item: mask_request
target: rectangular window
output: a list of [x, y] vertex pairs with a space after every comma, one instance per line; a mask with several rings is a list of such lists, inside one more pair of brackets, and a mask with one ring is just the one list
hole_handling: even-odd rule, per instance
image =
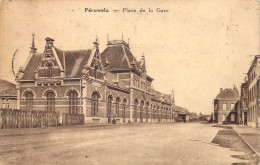
[[215, 111], [218, 109], [218, 104], [215, 104], [215, 109], [214, 107]]
[[223, 110], [226, 110], [226, 104], [223, 104]]
[[235, 103], [234, 105], [232, 102], [231, 106], [231, 110], [234, 110]]
[[231, 114], [231, 121], [234, 122], [235, 120], [235, 114]]

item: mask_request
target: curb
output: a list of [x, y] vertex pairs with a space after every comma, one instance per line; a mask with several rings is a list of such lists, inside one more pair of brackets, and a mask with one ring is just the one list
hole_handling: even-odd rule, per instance
[[258, 157], [259, 159], [260, 157], [260, 153], [257, 151], [256, 150], [253, 146], [246, 141], [239, 133], [235, 130], [233, 126], [232, 127], [232, 128], [239, 136], [251, 149]]

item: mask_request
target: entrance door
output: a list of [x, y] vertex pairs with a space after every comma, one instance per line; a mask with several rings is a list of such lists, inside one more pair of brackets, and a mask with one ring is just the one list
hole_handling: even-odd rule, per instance
[[247, 112], [244, 112], [244, 125], [247, 125]]

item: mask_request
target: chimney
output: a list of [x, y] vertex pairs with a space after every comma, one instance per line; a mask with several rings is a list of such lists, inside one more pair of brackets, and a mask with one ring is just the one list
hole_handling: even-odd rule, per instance
[[223, 88], [220, 88], [220, 92], [224, 91], [223, 90]]
[[53, 45], [53, 41], [54, 41], [52, 38], [48, 37], [46, 39], [45, 37], [46, 43], [46, 47], [45, 45], [46, 49], [51, 49], [52, 45]]

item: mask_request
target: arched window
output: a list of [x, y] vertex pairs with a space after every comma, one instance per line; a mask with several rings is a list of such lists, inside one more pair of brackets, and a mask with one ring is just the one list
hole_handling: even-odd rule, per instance
[[160, 107], [158, 105], [157, 110], [157, 118], [159, 121], [160, 116], [159, 118], [159, 111]]
[[112, 104], [113, 98], [110, 94], [108, 97], [107, 108], [108, 114], [111, 115], [112, 113]]
[[154, 105], [153, 110], [152, 114], [153, 112], [153, 119], [157, 118], [156, 117], [155, 113], [156, 107], [156, 105]]
[[127, 101], [125, 98], [123, 101], [122, 112], [123, 121], [125, 124], [125, 114]]
[[139, 100], [135, 99], [134, 104], [134, 122], [137, 122], [137, 111], [138, 101]]
[[53, 91], [49, 91], [47, 92], [46, 93], [46, 110], [49, 111], [55, 111], [55, 95]]
[[47, 66], [46, 73], [46, 77], [52, 77], [53, 73], [53, 64], [51, 62], [47, 62], [45, 65], [46, 68]]
[[98, 92], [93, 92], [92, 96], [91, 105], [91, 116], [94, 116], [92, 117], [97, 116], [98, 116], [98, 105], [99, 107], [98, 103], [99, 105], [99, 100], [100, 96]]
[[116, 116], [119, 117], [119, 108], [120, 98], [118, 96], [116, 99]]
[[141, 101], [140, 106], [140, 121], [143, 122], [143, 111], [144, 101]]
[[146, 122], [148, 122], [148, 117], [149, 115], [148, 114], [149, 102], [147, 102], [146, 105]]
[[166, 117], [165, 118], [167, 119], [168, 112], [168, 108], [166, 108]]
[[33, 110], [33, 96], [34, 96], [32, 92], [30, 91], [28, 92], [26, 92], [24, 96], [25, 96], [25, 109], [28, 110]]
[[77, 106], [77, 96], [78, 96], [77, 92], [72, 90], [73, 91], [69, 91], [67, 95], [69, 100], [69, 113], [76, 114], [78, 113]]
[[151, 111], [150, 110], [151, 115], [151, 119], [153, 119], [153, 105], [152, 104], [150, 105]]

